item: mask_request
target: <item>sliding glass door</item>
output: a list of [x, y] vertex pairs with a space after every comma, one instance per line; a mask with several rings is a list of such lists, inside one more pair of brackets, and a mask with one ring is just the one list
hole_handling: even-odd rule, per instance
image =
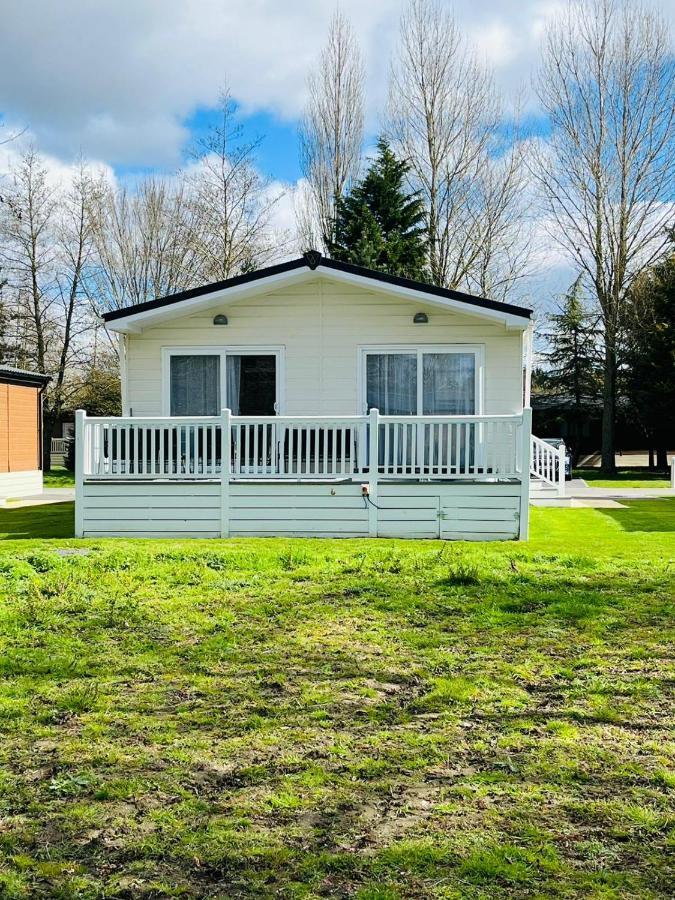
[[365, 351], [365, 403], [367, 411], [375, 407], [384, 415], [475, 415], [479, 404], [478, 385], [479, 376], [478, 349], [432, 350], [421, 349], [411, 350], [381, 350]]
[[[218, 416], [225, 406], [236, 416], [274, 416], [279, 412], [281, 391], [280, 374], [282, 350], [259, 348], [214, 349], [166, 348], [165, 353], [164, 411], [171, 416], [179, 417]], [[243, 471], [250, 467], [257, 469], [262, 465], [271, 465], [276, 449], [274, 424], [258, 424], [241, 429], [240, 438], [232, 449]], [[173, 459], [202, 459], [204, 448], [194, 446], [196, 430], [188, 428], [181, 432], [181, 446], [173, 447]], [[217, 431], [217, 459], [221, 456], [220, 435]]]
[[[376, 407], [382, 415], [403, 417], [403, 422], [382, 424], [379, 444], [380, 450], [379, 466], [403, 468], [413, 474], [421, 474], [433, 467], [459, 470], [474, 464], [476, 442], [475, 423], [462, 426], [459, 439], [451, 424], [438, 423], [433, 427], [405, 424], [405, 417], [418, 415], [431, 416], [471, 416], [480, 411], [480, 348], [474, 347], [449, 348], [388, 349], [365, 351], [365, 407], [367, 411]], [[391, 439], [383, 441], [385, 434]]]
[[165, 369], [164, 400], [164, 413], [173, 416], [190, 416], [219, 415], [223, 407], [228, 407], [234, 415], [271, 416], [278, 414], [280, 405], [281, 383], [280, 376], [281, 350], [252, 349], [231, 350], [170, 349], [165, 351], [168, 357]]

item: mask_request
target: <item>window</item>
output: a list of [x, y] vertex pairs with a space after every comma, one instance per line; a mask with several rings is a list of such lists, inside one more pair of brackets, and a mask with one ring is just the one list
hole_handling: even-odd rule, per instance
[[281, 382], [283, 354], [282, 348], [255, 348], [244, 347], [228, 349], [220, 348], [163, 348], [163, 409], [165, 415], [188, 416], [219, 415], [223, 407], [228, 407], [234, 415], [274, 415], [281, 407]]
[[170, 360], [170, 414], [180, 416], [218, 415], [220, 411], [220, 357], [216, 355], [189, 355], [171, 355]]
[[365, 351], [365, 409], [377, 408], [384, 415], [474, 415], [480, 407], [479, 387], [480, 363], [480, 349], [472, 347], [458, 349], [413, 349]]
[[366, 364], [367, 380], [367, 409], [375, 408], [392, 415], [411, 415], [417, 412], [417, 359], [415, 354], [374, 354], [367, 354]]
[[476, 359], [473, 353], [434, 353], [421, 353], [423, 378], [422, 405], [422, 413], [426, 415], [471, 415], [475, 413], [476, 405]]

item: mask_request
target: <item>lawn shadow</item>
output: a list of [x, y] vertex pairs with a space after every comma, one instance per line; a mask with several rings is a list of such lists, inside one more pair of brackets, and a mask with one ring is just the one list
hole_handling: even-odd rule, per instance
[[47, 539], [69, 538], [74, 536], [74, 502], [70, 502], [14, 508], [0, 508], [0, 540]]
[[624, 531], [633, 532], [675, 532], [675, 502], [669, 498], [648, 499], [622, 500], [626, 508], [598, 508], [598, 512], [614, 520]]

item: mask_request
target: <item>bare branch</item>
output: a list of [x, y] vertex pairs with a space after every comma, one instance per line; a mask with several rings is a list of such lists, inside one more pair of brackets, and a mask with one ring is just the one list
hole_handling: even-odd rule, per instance
[[310, 190], [297, 224], [306, 249], [313, 245], [317, 249], [316, 241], [320, 237], [324, 251], [333, 241], [336, 203], [358, 175], [363, 138], [364, 70], [361, 54], [349, 23], [342, 13], [337, 11], [331, 20], [327, 42], [323, 50], [317, 67], [308, 78], [308, 98], [300, 129], [301, 167]]
[[528, 253], [528, 243], [520, 226], [522, 215], [520, 206], [524, 191], [524, 170], [521, 150], [517, 145], [517, 135], [499, 132], [502, 110], [491, 72], [479, 62], [466, 44], [451, 13], [436, 0], [411, 0], [401, 20], [399, 49], [391, 69], [387, 135], [400, 156], [410, 162], [412, 187], [420, 191], [428, 210], [430, 276], [436, 284], [505, 295], [522, 272]]

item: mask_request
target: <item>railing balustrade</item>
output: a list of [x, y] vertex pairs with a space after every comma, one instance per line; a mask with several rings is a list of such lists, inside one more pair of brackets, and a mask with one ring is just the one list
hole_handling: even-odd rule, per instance
[[[226, 411], [223, 416], [186, 418], [166, 417], [90, 418], [81, 413], [81, 441], [78, 446], [84, 479], [136, 480], [220, 479], [223, 468], [223, 453], [229, 453], [229, 479], [337, 480], [355, 477], [461, 479], [519, 478], [521, 469], [523, 416], [381, 416], [374, 410], [369, 416], [301, 417], [280, 416], [258, 417], [232, 416]], [[549, 467], [549, 460], [542, 455], [542, 464]]]
[[231, 417], [231, 472], [234, 477], [267, 477], [305, 479], [314, 478], [343, 478], [356, 474], [363, 467], [367, 454], [366, 429], [367, 417]]
[[544, 482], [556, 488], [560, 496], [564, 496], [565, 480], [565, 450], [564, 443], [557, 447], [531, 434], [530, 461], [530, 474]]
[[220, 471], [222, 452], [222, 425], [220, 417], [210, 417], [171, 419], [166, 418], [146, 419], [127, 417], [113, 419], [86, 418], [84, 430], [84, 476], [97, 478], [130, 479], [167, 478], [171, 479], [216, 477]]

